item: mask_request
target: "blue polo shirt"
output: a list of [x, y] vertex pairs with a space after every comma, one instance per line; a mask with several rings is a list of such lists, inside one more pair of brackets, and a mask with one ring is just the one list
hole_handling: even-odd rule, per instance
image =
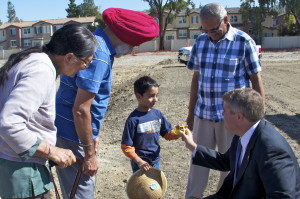
[[107, 35], [100, 29], [96, 29], [94, 34], [98, 42], [98, 46], [93, 58], [93, 61], [87, 69], [79, 71], [74, 77], [69, 77], [63, 74], [60, 78], [60, 85], [56, 97], [56, 117], [55, 124], [57, 127], [57, 136], [73, 141], [80, 142], [76, 132], [73, 117], [72, 110], [77, 93], [78, 88], [85, 90], [89, 92], [95, 93], [95, 98], [91, 106], [93, 139], [97, 138], [100, 132], [100, 128], [109, 102], [112, 80], [112, 67], [114, 59], [115, 51]]

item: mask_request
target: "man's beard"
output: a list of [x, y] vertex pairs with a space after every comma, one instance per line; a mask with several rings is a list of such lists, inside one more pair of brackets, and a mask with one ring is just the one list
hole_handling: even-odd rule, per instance
[[115, 57], [118, 58], [124, 55], [130, 54], [132, 52], [133, 48], [131, 45], [125, 44], [120, 44], [122, 45], [118, 45], [115, 49], [116, 53]]

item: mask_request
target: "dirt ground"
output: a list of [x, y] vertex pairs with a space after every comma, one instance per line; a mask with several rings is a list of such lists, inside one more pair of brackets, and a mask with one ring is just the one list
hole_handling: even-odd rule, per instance
[[[159, 94], [159, 100], [156, 107], [162, 111], [167, 119], [174, 125], [180, 123], [184, 123], [187, 115], [187, 108], [189, 97], [189, 89], [192, 72], [186, 69], [184, 65], [177, 62], [177, 52], [161, 52], [159, 53], [139, 53], [134, 56], [130, 55], [115, 60], [114, 69], [114, 78], [112, 96], [108, 110], [101, 131], [101, 148], [99, 156], [100, 169], [96, 177], [96, 198], [115, 199], [126, 199], [127, 197], [125, 190], [127, 179], [132, 175], [129, 159], [124, 156], [120, 148], [121, 137], [125, 121], [130, 112], [135, 108], [137, 103], [133, 94], [133, 84], [134, 80], [143, 75], [149, 75], [158, 81], [160, 85]], [[299, 85], [300, 75], [300, 51], [292, 52], [264, 52], [262, 60], [263, 71], [262, 75], [266, 91], [267, 106], [266, 119], [273, 124], [288, 141], [292, 147], [298, 158], [300, 158], [300, 89]], [[185, 147], [181, 140], [173, 141], [167, 141], [161, 138], [161, 168], [168, 180], [168, 187], [164, 199], [183, 199], [184, 197], [189, 167], [190, 153]], [[214, 193], [218, 177], [218, 172], [212, 171], [205, 195]]]
[[[120, 145], [123, 128], [126, 119], [129, 114], [137, 105], [133, 92], [133, 82], [139, 77], [143, 75], [149, 75], [158, 81], [160, 85], [159, 94], [159, 99], [156, 108], [161, 110], [169, 121], [174, 125], [180, 123], [184, 123], [187, 115], [187, 109], [192, 72], [186, 69], [184, 65], [177, 62], [177, 52], [161, 52], [157, 53], [139, 53], [133, 56], [129, 55], [115, 60], [113, 68], [114, 77], [112, 95], [109, 106], [101, 131], [100, 140], [101, 138], [99, 160], [100, 168], [95, 179], [96, 183], [96, 199], [128, 199], [125, 191], [127, 179], [132, 175], [129, 159], [123, 155]], [[295, 152], [299, 162], [300, 154], [300, 88], [299, 84], [300, 76], [300, 51], [292, 52], [264, 52], [262, 60], [263, 71], [262, 73], [264, 84], [266, 91], [266, 119], [274, 125], [290, 144]], [[184, 197], [189, 167], [190, 153], [185, 147], [181, 140], [171, 141], [167, 141], [161, 138], [161, 168], [168, 180], [168, 187], [164, 199], [183, 199]], [[211, 171], [205, 196], [214, 193], [218, 177], [218, 172]]]

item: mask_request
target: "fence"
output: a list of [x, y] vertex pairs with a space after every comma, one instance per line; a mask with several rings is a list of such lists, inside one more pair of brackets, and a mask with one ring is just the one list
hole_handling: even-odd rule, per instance
[[[284, 37], [264, 37], [263, 43], [262, 46], [263, 49], [279, 49], [296, 48], [300, 48], [300, 36], [286, 36]], [[165, 50], [177, 51], [179, 48], [187, 46], [192, 46], [195, 40], [196, 39], [182, 39], [178, 40], [165, 40], [164, 43]], [[157, 39], [145, 43], [138, 47], [138, 51], [141, 52], [150, 51], [154, 51], [158, 50], [159, 46], [159, 40]], [[155, 48], [152, 47], [155, 46]], [[151, 43], [153, 44], [148, 44]]]
[[7, 59], [11, 54], [16, 53], [22, 50], [23, 49], [14, 49], [10, 50], [0, 50], [0, 59]]
[[[165, 50], [177, 51], [179, 48], [187, 46], [192, 46], [195, 40], [196, 39], [182, 39], [178, 40], [165, 40], [164, 43]], [[149, 41], [144, 43], [139, 46], [137, 51], [140, 52], [156, 51], [159, 50], [159, 39], [154, 39], [156, 40]]]
[[[284, 37], [265, 37], [263, 41], [262, 48], [265, 49], [279, 49], [296, 48], [300, 48], [300, 36], [286, 36]], [[187, 46], [192, 46], [195, 40], [196, 39], [182, 39], [178, 40], [165, 40], [164, 43], [165, 50], [177, 51], [179, 48]], [[156, 39], [151, 41], [144, 43], [138, 47], [135, 48], [135, 51], [138, 52], [159, 51], [159, 39]], [[8, 58], [10, 54], [15, 53], [20, 51], [22, 49], [15, 49], [13, 50], [0, 50], [0, 59], [6, 59]]]
[[265, 37], [263, 41], [262, 47], [265, 49], [271, 48], [274, 49], [278, 49], [295, 48], [300, 48], [300, 36], [286, 36], [284, 37]]

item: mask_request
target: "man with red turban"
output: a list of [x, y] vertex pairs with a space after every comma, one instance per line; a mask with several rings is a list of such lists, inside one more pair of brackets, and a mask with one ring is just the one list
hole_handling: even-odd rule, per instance
[[[94, 55], [92, 62], [78, 57], [78, 59], [84, 63], [86, 69], [79, 72], [73, 78], [65, 76], [61, 76], [60, 83], [56, 98], [56, 119], [55, 123], [57, 127], [57, 146], [65, 148], [71, 149], [75, 155], [83, 160], [83, 174], [81, 178], [77, 189], [75, 198], [90, 199], [94, 199], [94, 183], [92, 178], [97, 172], [99, 166], [96, 155], [98, 150], [100, 128], [108, 105], [112, 82], [112, 66], [114, 61], [114, 57], [119, 57], [123, 55], [131, 53], [134, 47], [151, 40], [158, 36], [159, 30], [157, 22], [150, 16], [144, 13], [120, 8], [109, 8], [104, 11], [102, 16], [107, 28], [103, 30], [97, 28], [94, 34], [98, 42], [98, 47]], [[69, 197], [78, 167], [74, 164], [64, 169], [57, 168], [58, 177], [64, 199]]]

